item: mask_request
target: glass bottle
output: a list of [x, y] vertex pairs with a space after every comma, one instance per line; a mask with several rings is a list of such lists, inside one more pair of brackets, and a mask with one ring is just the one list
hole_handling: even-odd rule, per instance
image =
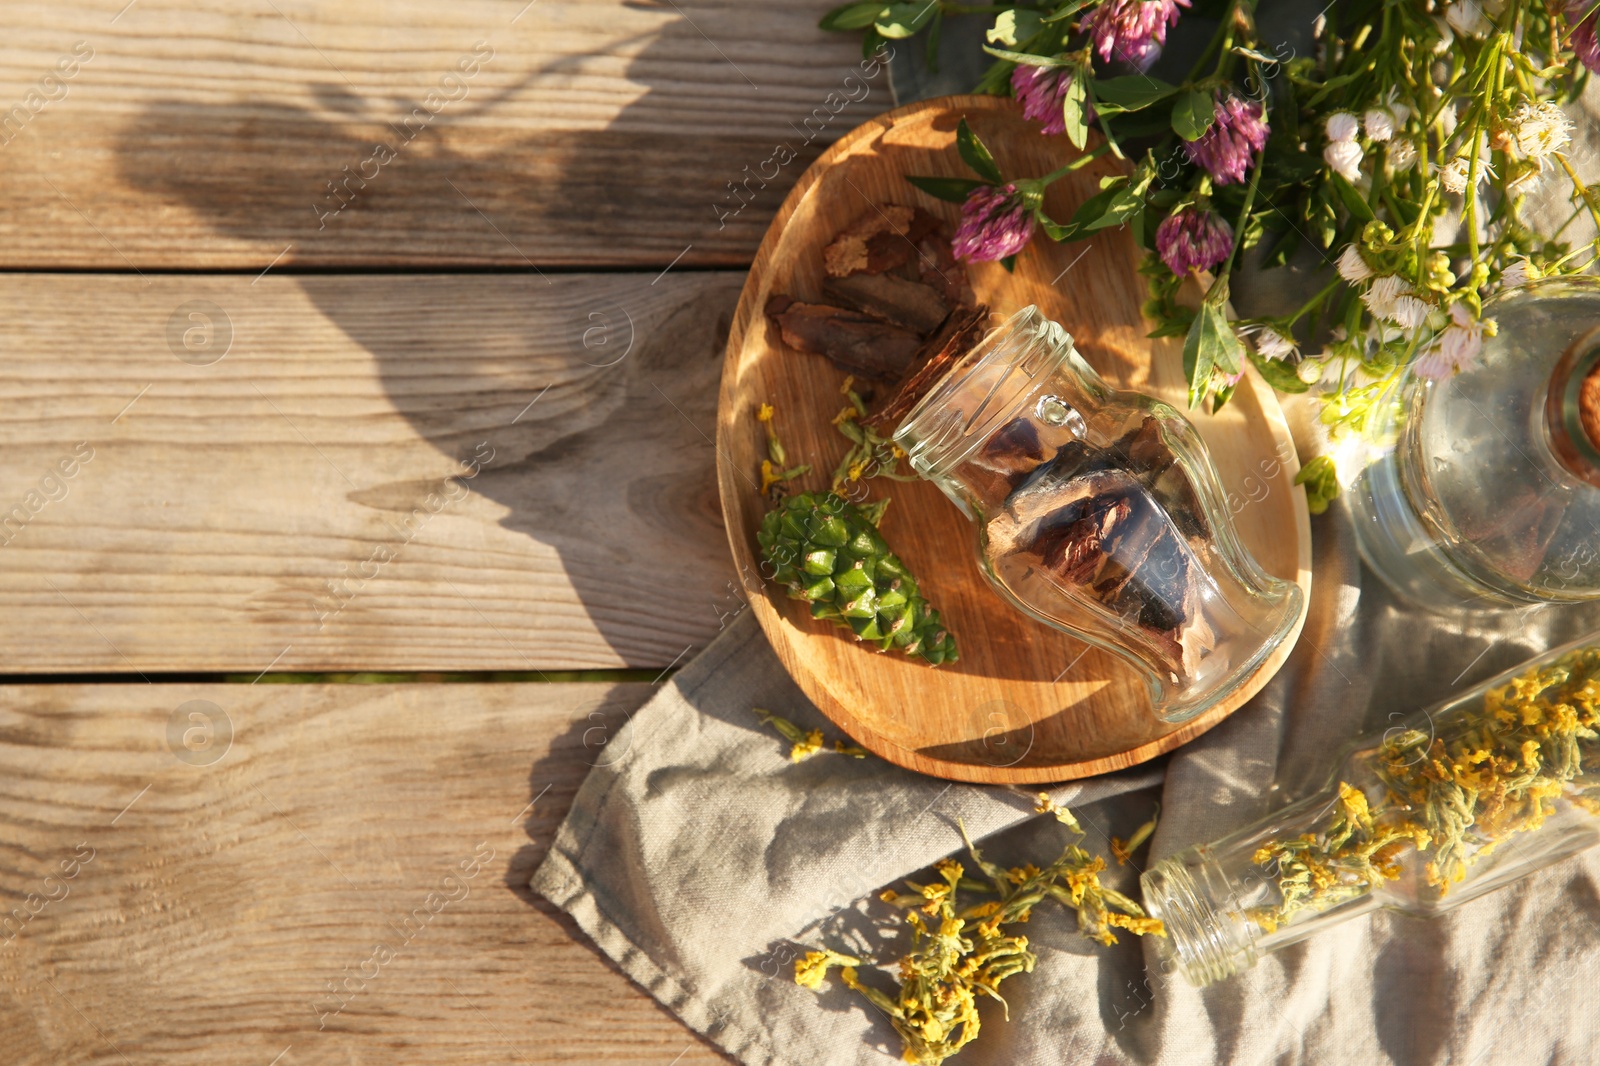
[[1437, 611], [1454, 612], [1600, 598], [1600, 383], [1600, 278], [1551, 278], [1502, 293], [1485, 303], [1484, 314], [1498, 325], [1473, 364], [1443, 382], [1414, 378], [1403, 385], [1397, 403], [1385, 406], [1391, 421], [1379, 432], [1396, 438], [1394, 448], [1364, 470], [1348, 494], [1361, 554], [1372, 570], [1409, 602]]
[[1079, 356], [1067, 332], [1030, 305], [993, 330], [934, 383], [898, 427], [894, 438], [918, 474], [936, 484], [977, 525], [980, 568], [1001, 595], [1030, 616], [1122, 657], [1142, 673], [1156, 714], [1169, 721], [1183, 721], [1211, 707], [1241, 685], [1293, 627], [1302, 605], [1299, 586], [1267, 575], [1240, 543], [1204, 443], [1191, 423], [1175, 408], [1144, 395], [1111, 389]]
[[1356, 744], [1324, 790], [1214, 843], [1193, 847], [1153, 865], [1141, 878], [1145, 907], [1167, 927], [1160, 951], [1193, 985], [1204, 986], [1253, 965], [1259, 958], [1339, 922], [1381, 907], [1432, 916], [1600, 842], [1600, 673], [1600, 632], [1555, 649]]

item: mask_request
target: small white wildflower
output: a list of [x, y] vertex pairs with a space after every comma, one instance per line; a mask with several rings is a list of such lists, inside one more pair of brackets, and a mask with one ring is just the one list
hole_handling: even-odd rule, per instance
[[1548, 102], [1533, 104], [1525, 102], [1518, 107], [1511, 119], [1511, 129], [1518, 151], [1529, 159], [1539, 161], [1542, 167], [1545, 158], [1570, 144], [1571, 121], [1558, 105]]
[[1451, 49], [1454, 44], [1455, 35], [1447, 21], [1439, 16], [1434, 16], [1433, 20], [1441, 39], [1435, 43], [1433, 50], [1436, 55], [1444, 55]]
[[1474, 0], [1457, 0], [1446, 8], [1444, 16], [1450, 27], [1456, 34], [1474, 37], [1484, 37], [1492, 27], [1479, 4]]
[[1447, 103], [1442, 108], [1436, 120], [1444, 137], [1448, 138], [1453, 135], [1458, 124], [1457, 110], [1454, 103]]
[[1320, 381], [1324, 371], [1324, 365], [1321, 361], [1314, 359], [1305, 359], [1300, 362], [1296, 368], [1296, 373], [1299, 379], [1306, 384], [1313, 385]]
[[1395, 130], [1395, 117], [1389, 109], [1380, 107], [1367, 110], [1363, 115], [1362, 124], [1368, 138], [1375, 142], [1387, 142], [1393, 137]]
[[1413, 295], [1402, 295], [1395, 299], [1390, 313], [1388, 317], [1403, 328], [1414, 330], [1428, 320], [1429, 305]]
[[1406, 104], [1402, 102], [1391, 100], [1387, 106], [1392, 115], [1396, 129], [1403, 127], [1411, 116], [1411, 108]]
[[1431, 344], [1413, 366], [1420, 376], [1436, 382], [1462, 370], [1474, 361], [1481, 352], [1484, 324], [1475, 320], [1463, 304], [1457, 303], [1450, 308], [1451, 323]]
[[1337, 269], [1341, 278], [1347, 282], [1352, 283], [1363, 281], [1373, 276], [1373, 272], [1356, 246], [1352, 244], [1347, 246], [1341, 254], [1337, 262]]
[[[1461, 155], [1439, 169], [1441, 183], [1449, 193], [1465, 194], [1473, 162], [1468, 155]], [[1485, 153], [1478, 159], [1476, 179], [1481, 184], [1495, 175]]]
[[1360, 165], [1364, 157], [1364, 153], [1360, 145], [1353, 140], [1333, 140], [1325, 147], [1323, 155], [1325, 162], [1331, 170], [1353, 183], [1360, 178]]
[[1352, 141], [1357, 135], [1360, 128], [1358, 120], [1353, 113], [1341, 111], [1329, 116], [1325, 124], [1326, 133], [1330, 141], [1335, 142]]
[[1399, 277], [1391, 275], [1377, 278], [1361, 297], [1371, 313], [1377, 317], [1387, 319], [1392, 317], [1395, 309], [1395, 301], [1401, 296], [1410, 294], [1411, 290], [1409, 284]]
[[1507, 265], [1501, 275], [1500, 282], [1502, 287], [1508, 289], [1518, 288], [1540, 277], [1540, 271], [1525, 257], [1519, 257]]
[[1254, 337], [1256, 349], [1263, 358], [1270, 360], [1284, 360], [1295, 354], [1297, 349], [1293, 340], [1269, 326], [1262, 326]]
[[1414, 167], [1418, 159], [1418, 152], [1414, 142], [1406, 138], [1401, 138], [1390, 142], [1387, 151], [1387, 161], [1395, 173], [1402, 173], [1408, 171]]

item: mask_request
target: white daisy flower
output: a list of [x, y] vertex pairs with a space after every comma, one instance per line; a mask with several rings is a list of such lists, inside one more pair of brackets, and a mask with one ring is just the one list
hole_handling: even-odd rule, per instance
[[1541, 276], [1539, 270], [1525, 257], [1519, 257], [1507, 265], [1501, 275], [1500, 283], [1503, 288], [1512, 289], [1521, 287]]
[[1470, 313], [1463, 304], [1457, 303], [1450, 308], [1451, 323], [1416, 361], [1414, 368], [1419, 375], [1430, 380], [1442, 380], [1462, 370], [1475, 361], [1481, 351], [1484, 328], [1482, 323], [1473, 319]]
[[1387, 149], [1387, 161], [1393, 170], [1397, 173], [1408, 171], [1414, 167], [1418, 159], [1418, 152], [1414, 142], [1406, 138], [1401, 138], [1391, 141]]
[[1373, 272], [1355, 245], [1347, 245], [1337, 261], [1337, 269], [1341, 278], [1347, 282], [1354, 283], [1360, 282], [1372, 277]]
[[1444, 15], [1446, 21], [1454, 32], [1459, 35], [1481, 38], [1489, 32], [1492, 26], [1479, 3], [1474, 0], [1457, 0], [1446, 8]]
[[1353, 183], [1361, 177], [1360, 166], [1365, 154], [1360, 145], [1353, 140], [1336, 140], [1331, 141], [1325, 148], [1323, 155], [1325, 163], [1336, 173]]
[[1264, 358], [1270, 360], [1284, 360], [1294, 355], [1297, 349], [1293, 340], [1269, 326], [1262, 325], [1256, 333], [1254, 339], [1257, 351]]
[[1395, 303], [1398, 298], [1412, 293], [1409, 284], [1397, 276], [1384, 276], [1376, 279], [1362, 298], [1369, 310], [1374, 316], [1385, 319], [1392, 319], [1395, 309]]
[[1525, 102], [1518, 107], [1511, 119], [1511, 131], [1518, 150], [1522, 155], [1543, 165], [1546, 158], [1570, 144], [1571, 121], [1559, 106], [1550, 102], [1531, 104]]
[[1325, 125], [1326, 132], [1330, 141], [1335, 142], [1352, 141], [1357, 135], [1360, 128], [1359, 121], [1353, 113], [1340, 111], [1329, 116]]
[[1369, 108], [1363, 115], [1362, 124], [1368, 138], [1375, 142], [1387, 142], [1393, 137], [1395, 130], [1395, 116], [1388, 108]]
[[[1469, 155], [1461, 155], [1439, 169], [1441, 182], [1447, 191], [1459, 195], [1465, 193], [1471, 171], [1472, 163]], [[1477, 183], [1481, 184], [1494, 176], [1494, 171], [1487, 158], [1487, 151], [1480, 154], [1477, 166]]]
[[1429, 305], [1413, 295], [1402, 295], [1393, 300], [1393, 306], [1388, 317], [1403, 328], [1413, 330], [1421, 326], [1428, 319]]

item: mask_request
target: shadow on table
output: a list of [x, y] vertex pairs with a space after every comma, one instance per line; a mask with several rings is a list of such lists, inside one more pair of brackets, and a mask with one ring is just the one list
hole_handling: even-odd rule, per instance
[[[404, 261], [408, 268], [496, 262], [516, 271], [428, 319], [414, 313], [428, 297], [426, 277], [399, 277], [388, 287], [302, 274], [296, 280], [324, 314], [372, 356], [393, 406], [439, 451], [459, 461], [487, 443], [495, 457], [470, 487], [507, 510], [500, 524], [554, 548], [585, 612], [616, 658], [581, 653], [572, 665], [660, 667], [688, 656], [685, 633], [708, 639], [739, 602], [720, 519], [711, 442], [723, 346], [742, 277], [652, 280], [684, 251], [688, 232], [710, 261], [746, 262], [787, 188], [821, 147], [820, 140], [722, 225], [717, 210], [742, 167], [768, 158], [779, 135], [731, 134], [705, 159], [707, 140], [644, 128], [680, 95], [683, 58], [709, 47], [692, 24], [679, 19], [658, 30], [629, 60], [628, 77], [646, 90], [603, 130], [526, 133], [511, 125], [486, 129], [480, 124], [515, 98], [548, 98], [552, 110], [571, 105], [582, 56], [540, 64], [498, 89], [479, 73], [462, 98], [413, 130], [419, 99], [357, 97], [339, 80], [314, 85], [315, 107], [235, 100], [152, 103], [129, 125], [116, 148], [126, 183], [199, 215], [223, 237], [285, 247], [279, 271], [309, 259], [320, 268]], [[642, 272], [613, 279], [593, 274], [569, 278], [539, 270], [552, 260], [628, 262], [642, 253]], [[410, 511], [420, 482], [365, 487], [358, 502]], [[505, 314], [508, 291], [530, 308], [525, 318]], [[480, 123], [469, 139], [449, 135], [462, 123]], [[734, 77], [725, 92], [754, 92]], [[650, 175], [673, 174], [670, 188]]]

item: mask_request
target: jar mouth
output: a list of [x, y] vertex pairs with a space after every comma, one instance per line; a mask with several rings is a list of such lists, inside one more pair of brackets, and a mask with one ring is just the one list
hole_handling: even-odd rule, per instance
[[1205, 862], [1199, 849], [1192, 848], [1188, 853], [1162, 860], [1141, 876], [1141, 892], [1150, 915], [1164, 923], [1166, 937], [1157, 942], [1164, 968], [1175, 967], [1192, 986], [1205, 987], [1230, 976], [1255, 962], [1247, 943], [1242, 947], [1231, 938], [1226, 917], [1219, 914], [1191, 874]]
[[913, 468], [924, 477], [940, 477], [961, 463], [1006, 419], [1012, 416], [1021, 401], [1075, 351], [1073, 339], [1059, 324], [1045, 317], [1035, 304], [1013, 313], [1006, 321], [992, 329], [949, 369], [910, 411], [895, 431], [892, 440], [906, 452]]

